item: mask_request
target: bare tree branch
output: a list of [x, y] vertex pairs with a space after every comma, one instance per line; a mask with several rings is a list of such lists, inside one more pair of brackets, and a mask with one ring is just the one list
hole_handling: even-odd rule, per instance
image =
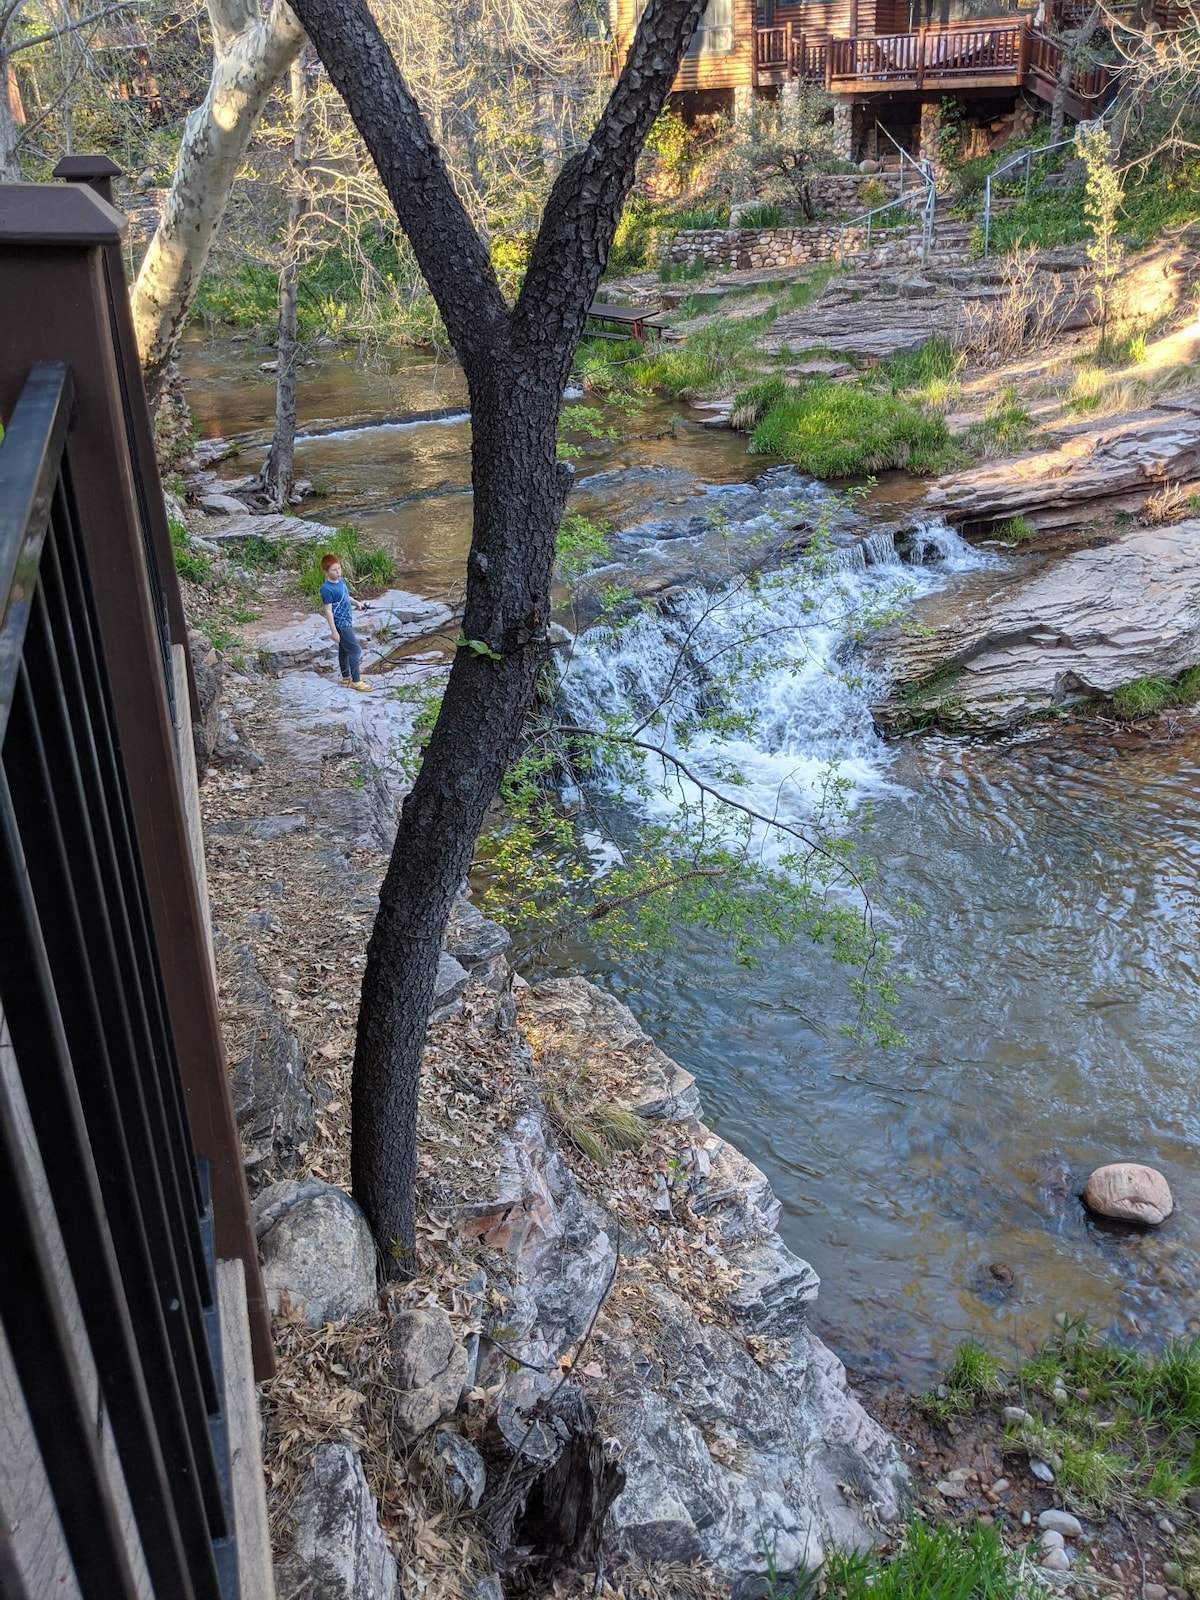
[[24, 39], [7, 47], [6, 52], [10, 57], [21, 51], [49, 42], [61, 39], [69, 34], [74, 33], [102, 20], [111, 14], [136, 7], [140, 0], [116, 0], [116, 2], [86, 17], [28, 39]]

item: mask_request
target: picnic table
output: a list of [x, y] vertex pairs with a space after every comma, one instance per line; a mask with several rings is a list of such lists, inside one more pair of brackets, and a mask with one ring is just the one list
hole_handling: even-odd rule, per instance
[[588, 312], [588, 321], [604, 324], [601, 328], [589, 328], [586, 337], [631, 338], [642, 340], [651, 334], [661, 338], [666, 331], [666, 325], [656, 320], [661, 313], [661, 307], [651, 309], [593, 300]]

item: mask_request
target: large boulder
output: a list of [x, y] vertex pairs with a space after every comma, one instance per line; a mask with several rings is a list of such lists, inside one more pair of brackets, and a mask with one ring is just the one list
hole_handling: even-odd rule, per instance
[[[1103, 547], [1078, 551], [998, 588], [994, 575], [982, 574], [979, 591], [927, 633], [881, 639], [873, 654], [877, 669], [893, 681], [888, 698], [873, 709], [877, 723], [888, 730], [936, 723], [943, 728], [998, 732], [1044, 711], [1111, 695], [1119, 688], [1144, 677], [1173, 678], [1200, 660], [1200, 519], [1173, 526], [1132, 529]], [[915, 621], [939, 614], [934, 596], [932, 612], [920, 601], [913, 610]]]
[[1137, 1163], [1114, 1163], [1095, 1169], [1088, 1178], [1083, 1194], [1085, 1204], [1094, 1212], [1104, 1217], [1156, 1226], [1161, 1225], [1174, 1211], [1174, 1202], [1167, 1180], [1155, 1169]]
[[1082, 504], [1105, 502], [1139, 507], [1148, 494], [1170, 482], [1186, 482], [1200, 474], [1200, 397], [1184, 396], [1140, 413], [1124, 415], [1115, 422], [1084, 426], [1047, 449], [1017, 458], [988, 463], [940, 479], [925, 496], [925, 506], [954, 525], [991, 522], [1022, 515], [1039, 527], [1078, 523]]
[[417, 1437], [455, 1412], [468, 1372], [467, 1349], [458, 1342], [447, 1313], [439, 1306], [425, 1306], [399, 1311], [393, 1322], [391, 1332], [392, 1371], [397, 1392], [394, 1402], [394, 1419], [410, 1437]]
[[351, 1317], [377, 1304], [376, 1250], [367, 1222], [351, 1197], [338, 1187], [310, 1177], [300, 1181], [286, 1180], [263, 1189], [254, 1203], [255, 1226], [263, 1268], [263, 1279], [272, 1313], [278, 1313], [285, 1300], [313, 1327]]
[[292, 1542], [290, 1551], [275, 1566], [277, 1600], [394, 1600], [397, 1593], [397, 1565], [378, 1522], [377, 1511], [357, 1451], [346, 1443], [331, 1443], [318, 1446], [291, 1511]]

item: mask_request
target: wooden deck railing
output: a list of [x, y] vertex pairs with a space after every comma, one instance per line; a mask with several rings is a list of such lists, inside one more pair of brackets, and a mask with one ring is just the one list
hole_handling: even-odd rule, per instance
[[[888, 35], [860, 35], [813, 44], [793, 22], [755, 29], [755, 75], [757, 83], [778, 83], [799, 78], [815, 79], [842, 93], [951, 89], [955, 86], [1026, 86], [1045, 99], [1051, 99], [1061, 66], [1062, 48], [1053, 38], [1025, 23], [959, 23]], [[1068, 113], [1076, 117], [1093, 115], [1101, 108], [1108, 84], [1108, 73], [1103, 66], [1085, 72], [1073, 71], [1068, 89]]]
[[802, 78], [824, 81], [826, 74], [826, 45], [818, 43], [810, 43], [804, 33], [790, 23], [755, 29], [755, 68], [758, 79], [785, 78]]
[[863, 35], [828, 43], [829, 83], [834, 88], [851, 84], [925, 87], [984, 77], [1020, 79], [1024, 72], [1027, 31], [1023, 26], [974, 26], [931, 28], [908, 33], [881, 36]]
[[[1063, 54], [1062, 46], [1040, 30], [1031, 28], [1027, 72], [1028, 86], [1043, 99], [1051, 99], [1061, 70]], [[1100, 64], [1085, 73], [1072, 69], [1068, 85], [1068, 112], [1077, 117], [1095, 115], [1100, 108], [1108, 83], [1108, 70]]]

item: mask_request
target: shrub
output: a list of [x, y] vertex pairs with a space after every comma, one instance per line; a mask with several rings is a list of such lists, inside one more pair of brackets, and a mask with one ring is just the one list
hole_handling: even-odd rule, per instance
[[685, 209], [663, 218], [662, 223], [680, 231], [699, 231], [724, 228], [728, 224], [729, 210], [727, 205], [713, 204], [707, 206]]
[[392, 558], [385, 550], [367, 548], [356, 529], [343, 526], [327, 544], [311, 547], [299, 572], [297, 582], [302, 593], [317, 597], [325, 577], [320, 558], [327, 553], [335, 554], [342, 565], [344, 577], [351, 583], [374, 589], [385, 588], [391, 578], [394, 568]]
[[763, 202], [744, 208], [740, 215], [739, 226], [748, 229], [771, 229], [785, 226], [789, 220], [787, 214], [782, 206]]
[[879, 177], [871, 176], [858, 189], [858, 210], [867, 211], [885, 204], [893, 197], [887, 185]]
[[638, 382], [671, 398], [688, 399], [700, 398], [722, 389], [727, 392], [749, 376], [754, 349], [755, 337], [761, 326], [759, 319], [715, 321], [689, 335], [684, 344], [675, 346], [658, 343], [632, 370]]
[[893, 394], [882, 394], [858, 384], [837, 384], [823, 379], [792, 388], [770, 405], [753, 431], [751, 450], [790, 458], [800, 469], [820, 478], [840, 478], [900, 468], [924, 474], [942, 469], [952, 457], [948, 428], [942, 418], [931, 416], [914, 403]]

